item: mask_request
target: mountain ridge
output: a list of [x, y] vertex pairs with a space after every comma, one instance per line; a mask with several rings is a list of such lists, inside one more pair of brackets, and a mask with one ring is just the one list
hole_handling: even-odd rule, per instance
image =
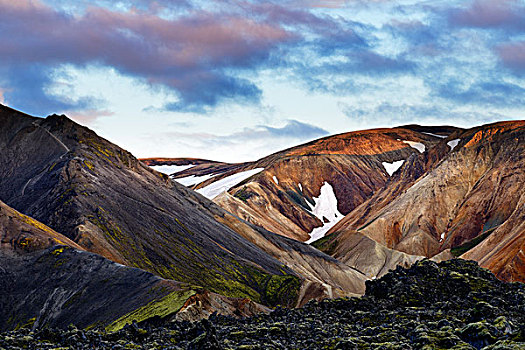
[[[325, 227], [329, 236], [314, 243], [320, 249], [364, 273], [370, 278], [383, 274], [398, 265], [406, 267], [424, 257], [435, 257], [438, 261], [465, 253], [465, 258], [474, 258], [506, 280], [523, 280], [525, 273], [524, 266], [522, 218], [519, 213], [508, 233], [498, 235], [507, 244], [491, 253], [491, 249], [500, 244], [495, 235], [478, 245], [480, 239], [495, 229], [496, 219], [481, 218], [498, 208], [499, 215], [508, 219], [522, 196], [518, 185], [522, 167], [518, 156], [523, 143], [523, 121], [503, 121], [465, 129], [446, 126], [433, 126], [407, 125], [389, 129], [382, 128], [332, 135], [281, 151], [244, 165], [236, 164], [225, 172], [217, 171], [214, 175], [189, 186], [199, 191], [249, 168], [264, 167], [261, 172], [228, 188], [213, 200], [225, 209], [254, 224], [295, 239], [306, 241], [308, 236]], [[505, 196], [498, 182], [487, 182], [476, 196], [493, 198], [491, 205], [487, 201], [477, 214], [461, 214], [453, 224], [462, 230], [449, 235], [444, 229], [433, 228], [431, 233], [408, 235], [406, 227], [396, 218], [382, 219], [381, 214], [387, 205], [394, 213], [400, 205], [400, 198], [436, 169], [441, 169], [464, 149], [471, 149], [469, 157], [457, 160], [432, 181], [439, 181], [456, 175], [457, 181], [450, 186], [444, 183], [433, 190], [453, 197], [461, 195], [453, 189], [461, 187], [468, 199], [482, 180], [481, 174], [491, 168], [496, 178], [505, 179], [513, 176], [514, 189]], [[323, 201], [320, 191], [327, 183], [333, 186], [333, 200], [337, 206], [331, 209], [336, 218], [315, 217], [317, 201]], [[448, 197], [440, 198], [431, 191], [417, 199], [405, 199], [406, 210], [418, 210], [416, 203], [421, 202], [430, 210], [434, 206], [444, 208], [457, 203], [447, 204]], [[172, 174], [174, 180], [213, 174], [215, 169], [195, 166]], [[362, 174], [355, 177], [369, 190], [361, 191], [355, 189], [356, 181], [347, 181], [338, 186], [333, 174]], [[346, 163], [336, 157], [366, 155], [377, 154], [374, 167], [370, 167], [369, 162]], [[329, 157], [320, 162], [304, 161], [285, 167], [280, 173], [278, 164], [285, 162], [291, 163], [295, 156], [310, 159]], [[383, 222], [399, 225], [384, 233], [371, 230], [376, 226], [380, 228]], [[432, 218], [439, 218], [443, 214], [431, 211], [422, 215], [429, 218], [429, 227], [433, 227]], [[312, 189], [300, 176], [318, 177]], [[385, 158], [381, 155], [401, 149], [410, 151]], [[473, 178], [472, 184], [457, 176], [459, 171]], [[516, 159], [517, 163], [509, 166], [500, 157]], [[481, 219], [489, 224], [485, 229], [476, 228]], [[350, 232], [339, 239], [340, 231]], [[470, 173], [465, 167], [474, 167], [475, 171]], [[470, 205], [471, 209], [479, 207], [479, 203]], [[515, 134], [504, 139], [506, 132]], [[492, 191], [499, 193], [499, 197], [493, 197]], [[461, 224], [458, 220], [467, 220], [467, 224]], [[506, 173], [498, 175], [498, 170]]]
[[[286, 245], [293, 254], [307, 254], [309, 262], [304, 261], [296, 266], [302, 273], [295, 273], [276, 258], [290, 260], [279, 247], [284, 246], [279, 237], [272, 239], [276, 243], [266, 251], [254, 243], [263, 238], [262, 233], [233, 217], [208, 200], [186, 188], [171, 181], [168, 177], [149, 168], [126, 151], [97, 136], [94, 132], [71, 121], [65, 116], [51, 115], [44, 119], [29, 117], [7, 108], [1, 108], [0, 116], [3, 127], [0, 134], [0, 146], [8, 150], [0, 155], [0, 198], [10, 205], [66, 235], [86, 249], [122, 264], [144, 269], [162, 277], [203, 287], [217, 293], [232, 297], [244, 297], [273, 306], [279, 304], [293, 306], [304, 303], [309, 299], [299, 300], [300, 294], [308, 298], [321, 298], [329, 295], [333, 285], [337, 295], [350, 295], [363, 293], [365, 276], [310, 247], [302, 248], [296, 245]], [[302, 289], [313, 283], [315, 288], [307, 293]], [[249, 240], [242, 235], [253, 237]]]
[[[465, 257], [483, 261], [481, 266], [490, 267], [501, 278], [508, 280], [523, 280], [525, 272], [522, 267], [523, 259], [519, 252], [524, 243], [521, 239], [524, 230], [518, 225], [524, 219], [517, 201], [521, 201], [523, 194], [519, 184], [523, 182], [523, 148], [525, 121], [511, 121], [485, 125], [468, 130], [459, 135], [453, 149], [450, 144], [452, 137], [441, 142], [424, 158], [431, 159], [429, 168], [426, 172], [416, 175], [400, 172], [392, 179], [395, 183], [376, 194], [359, 208], [332, 228], [323, 244], [333, 247], [333, 255], [344, 261], [352, 256], [344, 242], [354, 234], [365, 235], [384, 245], [412, 254], [418, 254], [430, 257], [452, 248], [452, 253], [458, 254], [475, 240], [492, 236], [499, 226], [511, 217], [513, 211], [518, 217], [513, 230], [499, 236], [513, 237], [508, 259], [514, 259], [513, 267], [508, 268], [513, 272], [505, 274], [501, 258], [492, 260], [486, 256], [490, 250], [488, 241], [483, 243], [485, 255], [473, 254], [478, 248], [474, 247], [472, 252], [466, 252]], [[493, 235], [491, 247], [498, 245]], [[402, 239], [412, 239], [412, 242], [402, 243]], [[500, 261], [497, 268], [493, 265], [496, 260]], [[422, 203], [416, 208], [413, 203]]]

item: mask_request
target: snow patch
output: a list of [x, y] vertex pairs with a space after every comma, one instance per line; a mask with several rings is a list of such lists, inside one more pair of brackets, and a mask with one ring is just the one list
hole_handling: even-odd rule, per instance
[[451, 151], [458, 145], [461, 140], [462, 139], [455, 139], [453, 140], [452, 140], [448, 142], [447, 141], [447, 145], [451, 148], [450, 151]]
[[169, 175], [194, 167], [195, 165], [191, 164], [189, 165], [160, 165], [150, 166], [150, 167], [159, 172]]
[[273, 176], [274, 183], [275, 182], [278, 186], [279, 182], [276, 176]]
[[402, 142], [407, 144], [411, 147], [419, 151], [420, 153], [424, 153], [426, 148], [424, 144], [423, 143], [411, 141], [403, 140]]
[[[323, 222], [323, 226], [315, 228], [310, 233], [310, 239], [306, 241], [307, 245], [323, 237], [329, 229], [333, 227], [337, 222], [343, 218], [343, 215], [337, 210], [337, 200], [332, 186], [328, 182], [324, 182], [320, 190], [320, 196], [316, 198], [314, 197], [315, 206], [313, 206], [307, 201], [312, 213]], [[329, 221], [325, 224], [325, 219]]]
[[392, 176], [394, 172], [395, 172], [401, 167], [404, 162], [404, 160], [400, 160], [398, 161], [394, 161], [393, 163], [383, 162], [382, 163], [382, 164], [389, 175]]
[[445, 232], [443, 232], [440, 237], [440, 241], [438, 242], [442, 242], [443, 241], [445, 236]]
[[208, 174], [206, 175], [198, 176], [192, 175], [187, 177], [179, 178], [175, 178], [174, 180], [181, 184], [185, 186], [192, 186], [196, 184], [198, 184], [207, 180], [218, 174]]
[[425, 134], [436, 137], [441, 138], [446, 138], [449, 137], [445, 135], [441, 135], [425, 132], [421, 132], [424, 134]]
[[301, 192], [303, 192], [302, 184], [300, 183], [298, 184]]
[[256, 168], [248, 171], [240, 172], [214, 182], [204, 187], [197, 190], [197, 192], [210, 199], [214, 198], [220, 194], [227, 191], [227, 190], [248, 178], [264, 170], [264, 168]]

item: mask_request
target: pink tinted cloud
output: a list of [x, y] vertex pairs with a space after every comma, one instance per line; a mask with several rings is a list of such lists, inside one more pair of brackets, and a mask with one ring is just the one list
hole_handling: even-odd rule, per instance
[[520, 42], [511, 43], [500, 46], [497, 50], [498, 54], [504, 65], [514, 70], [518, 71], [525, 72], [525, 40]]
[[525, 12], [522, 0], [474, 0], [469, 7], [465, 9], [452, 11], [450, 19], [452, 23], [459, 25], [485, 28], [496, 27], [521, 26], [525, 25], [523, 22], [525, 20], [524, 15]]
[[70, 118], [79, 123], [85, 125], [92, 125], [101, 117], [105, 117], [114, 115], [114, 113], [106, 110], [101, 110], [90, 109], [86, 110], [80, 111], [73, 110], [75, 111], [64, 111]]
[[151, 13], [134, 9], [128, 12], [117, 12], [94, 6], [87, 8], [83, 15], [74, 16], [59, 12], [37, 0], [20, 0], [14, 1], [0, 0], [0, 64], [15, 67], [31, 64], [42, 64], [50, 66], [69, 63], [81, 66], [92, 63], [111, 66], [123, 73], [142, 78], [153, 83], [162, 84], [178, 90], [182, 99], [198, 100], [201, 90], [210, 90], [204, 103], [213, 104], [217, 101], [216, 95], [220, 95], [227, 87], [229, 95], [258, 94], [258, 89], [252, 84], [230, 75], [232, 70], [253, 67], [264, 62], [273, 50], [284, 44], [298, 40], [297, 35], [286, 30], [279, 24], [235, 14], [213, 13], [202, 10], [195, 10], [185, 17], [169, 20], [161, 18]]
[[89, 8], [84, 16], [75, 19], [42, 6], [11, 6], [11, 2], [0, 2], [0, 16], [7, 25], [7, 31], [19, 40], [9, 40], [8, 49], [0, 49], [1, 54], [15, 53], [26, 54], [30, 51], [40, 55], [27, 55], [39, 60], [76, 60], [80, 61], [99, 60], [119, 66], [119, 64], [132, 70], [152, 70], [152, 64], [187, 67], [190, 62], [195, 65], [206, 63], [217, 65], [241, 64], [249, 61], [252, 57], [267, 53], [274, 46], [293, 38], [293, 35], [280, 27], [265, 23], [259, 23], [247, 18], [213, 14], [202, 11], [185, 18], [169, 21], [150, 14], [134, 11], [123, 13], [95, 7]]
[[316, 8], [341, 8], [345, 6], [346, 5], [356, 3], [378, 3], [391, 1], [393, 0], [310, 0], [308, 1], [307, 2], [308, 6]]

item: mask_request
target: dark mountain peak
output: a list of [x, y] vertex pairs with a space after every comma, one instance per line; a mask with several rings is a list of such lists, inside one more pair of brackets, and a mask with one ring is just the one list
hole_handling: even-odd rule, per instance
[[[270, 242], [262, 233], [227, 213], [211, 201], [172, 181], [165, 175], [154, 171], [123, 149], [100, 137], [94, 132], [61, 115], [52, 115], [45, 119], [33, 119], [14, 113], [9, 117], [0, 115], [11, 120], [9, 127], [0, 127], [0, 145], [8, 151], [0, 153], [0, 199], [20, 211], [31, 216], [65, 235], [85, 249], [122, 264], [143, 269], [162, 277], [203, 287], [210, 291], [234, 297], [246, 297], [265, 304], [294, 306], [310, 299], [324, 296], [358, 294], [364, 292], [364, 276], [340, 264], [324, 254], [309, 257], [297, 266], [297, 273], [278, 259], [288, 262], [288, 257], [280, 252], [284, 249], [279, 237]], [[292, 246], [292, 254], [303, 255], [302, 250]], [[334, 283], [335, 293], [327, 282]], [[307, 290], [300, 294], [303, 283]]]

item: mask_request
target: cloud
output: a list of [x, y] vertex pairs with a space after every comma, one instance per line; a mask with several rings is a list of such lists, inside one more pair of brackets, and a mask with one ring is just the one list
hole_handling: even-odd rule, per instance
[[0, 103], [4, 104], [6, 103], [4, 95], [6, 91], [7, 90], [5, 90], [1, 88], [0, 89]]
[[147, 152], [141, 151], [144, 157], [163, 155], [174, 157], [198, 157], [230, 162], [247, 161], [252, 161], [270, 154], [296, 145], [302, 142], [306, 142], [329, 134], [327, 131], [314, 125], [296, 120], [287, 120], [283, 126], [277, 126], [259, 125], [254, 127], [242, 129], [228, 134], [218, 135], [213, 133], [199, 132], [188, 133], [181, 131], [169, 131], [159, 134], [142, 136], [149, 145], [156, 144], [153, 149]]
[[500, 81], [494, 79], [490, 81], [479, 81], [473, 84], [468, 85], [463, 81], [453, 80], [436, 88], [438, 96], [460, 104], [473, 104], [478, 106], [493, 107], [525, 107], [525, 88], [514, 84]]
[[184, 92], [182, 101], [168, 103], [162, 108], [167, 111], [198, 113], [204, 114], [209, 112], [209, 106], [215, 106], [219, 101], [219, 99], [226, 99], [235, 100], [234, 103], [251, 102], [256, 102], [260, 99], [262, 92], [256, 85], [245, 79], [235, 78], [225, 76], [212, 79], [205, 79], [199, 80], [199, 76], [197, 76], [193, 86]]
[[288, 120], [287, 124], [280, 128], [273, 127], [267, 126], [260, 126], [260, 129], [264, 130], [269, 133], [270, 136], [275, 137], [282, 137], [303, 138], [301, 139], [323, 136], [328, 134], [328, 131], [316, 126], [295, 120]]
[[0, 70], [4, 79], [0, 81], [3, 86], [3, 96], [6, 102], [11, 106], [15, 106], [27, 113], [39, 115], [45, 115], [60, 111], [92, 109], [100, 105], [101, 101], [94, 98], [85, 96], [74, 100], [65, 96], [56, 97], [47, 92], [49, 86], [52, 82], [52, 78], [53, 72], [49, 67], [37, 63], [29, 65], [15, 64], [5, 69]]
[[348, 55], [352, 62], [347, 66], [355, 71], [359, 71], [371, 74], [387, 74], [405, 71], [409, 71], [415, 66], [411, 62], [402, 57], [398, 57], [392, 58], [378, 54], [372, 51], [364, 51], [353, 52]]
[[443, 106], [438, 106], [431, 104], [394, 104], [387, 102], [382, 102], [380, 104], [366, 108], [351, 106], [349, 105], [343, 106], [343, 111], [348, 118], [364, 128], [395, 126], [410, 124], [435, 125], [452, 125], [459, 126], [478, 125], [495, 121], [509, 119], [507, 116], [487, 110], [481, 111], [469, 111], [459, 110], [447, 104]]
[[287, 120], [285, 125], [281, 127], [276, 127], [264, 125], [259, 125], [252, 128], [245, 128], [240, 131], [224, 136], [214, 136], [213, 138], [214, 142], [224, 143], [225, 142], [235, 142], [233, 143], [259, 140], [269, 142], [276, 139], [284, 139], [305, 140], [324, 136], [329, 134], [328, 131], [314, 125], [291, 119], [292, 120]]
[[[0, 0], [0, 66], [9, 72], [2, 86], [12, 91], [9, 100], [16, 106], [33, 113], [46, 113], [95, 108], [105, 110], [106, 106], [90, 106], [88, 95], [82, 100], [72, 101], [49, 94], [48, 87], [54, 83], [52, 72], [66, 64], [81, 69], [93, 65], [112, 67], [120, 74], [136, 78], [154, 87], [166, 87], [175, 98], [164, 105], [164, 110], [179, 112], [208, 113], [221, 103], [258, 104], [263, 95], [256, 81], [258, 69], [287, 70], [296, 80], [308, 83], [315, 80], [322, 85], [322, 81], [336, 73], [347, 77], [354, 74], [381, 75], [410, 71], [413, 65], [407, 58], [380, 54], [358, 33], [370, 29], [365, 25], [342, 18], [311, 12], [311, 8], [288, 2], [269, 2], [227, 1], [219, 7], [198, 7], [185, 1], [180, 2], [158, 1], [150, 3], [142, 1], [123, 1], [117, 3], [99, 0], [80, 10], [61, 0], [50, 0], [46, 3], [36, 0], [21, 0], [16, 2]], [[185, 9], [174, 16], [160, 16], [165, 9]], [[37, 72], [32, 83], [22, 81], [28, 76], [23, 72]], [[332, 64], [330, 59], [338, 56], [345, 57], [347, 62]], [[320, 2], [331, 7], [338, 2]], [[312, 64], [304, 65], [305, 60]]]
[[124, 10], [135, 9], [152, 13], [159, 13], [168, 10], [175, 10], [188, 9], [192, 8], [191, 2], [184, 0], [136, 0], [125, 2], [127, 1], [100, 0], [82, 1], [60, 0], [42, 0], [47, 4], [55, 8], [58, 8], [66, 12], [74, 12], [85, 11], [87, 7], [93, 6], [109, 8], [115, 10]]
[[525, 73], [525, 41], [521, 41], [517, 42], [509, 43], [501, 45], [497, 48], [497, 52], [503, 64], [514, 71], [521, 74]]
[[99, 118], [104, 117], [111, 116], [115, 113], [110, 111], [104, 110], [98, 110], [92, 109], [94, 110], [83, 110], [79, 111], [75, 110], [71, 111], [66, 111], [65, 113], [68, 117], [77, 122], [83, 125], [93, 126]]
[[321, 128], [314, 125], [295, 120], [287, 120], [285, 125], [281, 127], [276, 127], [265, 125], [260, 125], [251, 128], [247, 128], [225, 135], [219, 135], [208, 133], [196, 133], [172, 132], [167, 132], [163, 135], [171, 138], [175, 137], [183, 139], [192, 140], [212, 146], [243, 143], [249, 141], [260, 141], [271, 142], [272, 139], [286, 139], [305, 140], [324, 136], [329, 134], [329, 132]]
[[[250, 69], [267, 60], [271, 52], [280, 45], [297, 39], [296, 35], [277, 25], [242, 16], [196, 10], [190, 15], [169, 20], [135, 9], [125, 12], [113, 11], [100, 7], [89, 7], [83, 14], [75, 16], [58, 11], [38, 1], [22, 0], [15, 2], [0, 0], [0, 37], [2, 41], [0, 48], [0, 64], [18, 73], [24, 69], [35, 71], [41, 69], [33, 94], [40, 100], [33, 103], [50, 108], [66, 108], [62, 102], [55, 101], [43, 91], [43, 85], [51, 80], [48, 73], [54, 67], [66, 63], [80, 67], [90, 64], [110, 65], [123, 74], [140, 78], [154, 85], [162, 85], [170, 88], [178, 94], [180, 104], [191, 106], [201, 105], [214, 107], [221, 99], [238, 97], [257, 101], [261, 92], [254, 85], [236, 74], [234, 70]], [[13, 79], [18, 79], [11, 74], [7, 87], [16, 90], [15, 94], [21, 94], [20, 87]]]
[[525, 27], [525, 4], [520, 0], [473, 0], [467, 8], [455, 9], [451, 10], [449, 16], [450, 22], [455, 25], [468, 27], [489, 28], [505, 28], [509, 30], [523, 30]]

